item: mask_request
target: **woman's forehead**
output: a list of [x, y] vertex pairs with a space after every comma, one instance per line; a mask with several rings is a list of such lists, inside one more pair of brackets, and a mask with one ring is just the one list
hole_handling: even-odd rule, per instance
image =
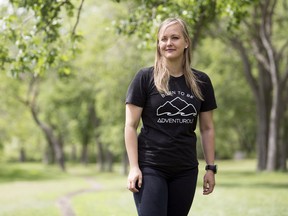
[[183, 32], [182, 28], [180, 24], [176, 22], [172, 22], [174, 23], [170, 23], [166, 25], [162, 26], [159, 32], [159, 37], [166, 36], [164, 35], [171, 34], [182, 34]]

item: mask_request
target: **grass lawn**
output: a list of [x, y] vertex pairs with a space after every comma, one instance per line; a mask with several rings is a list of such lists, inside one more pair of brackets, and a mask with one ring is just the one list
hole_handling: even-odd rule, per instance
[[[126, 188], [126, 177], [118, 173], [97, 173], [94, 165], [86, 167], [82, 167], [78, 165], [68, 165], [68, 173], [63, 173], [56, 167], [46, 167], [40, 164], [1, 164], [0, 165], [0, 216], [62, 216], [58, 204], [59, 199], [65, 195], [70, 194], [70, 202], [77, 216], [136, 216], [136, 211], [131, 194]], [[263, 172], [259, 173], [254, 171], [256, 166], [255, 161], [251, 160], [245, 160], [243, 161], [218, 161], [219, 171], [216, 177], [217, 184], [214, 193], [208, 196], [202, 196], [203, 163], [200, 164], [200, 169], [198, 185], [193, 205], [189, 216], [244, 216], [288, 216], [288, 174], [279, 172], [273, 173]]]
[[[263, 172], [259, 173], [255, 172], [256, 162], [252, 161], [225, 161], [223, 162], [219, 162], [219, 168], [220, 170], [216, 177], [216, 187], [214, 193], [208, 196], [203, 196], [201, 193], [201, 183], [199, 180], [199, 185], [190, 215], [213, 216], [255, 216], [288, 216], [288, 195], [287, 197], [288, 189], [288, 173], [271, 173]], [[202, 178], [203, 175], [198, 179]]]

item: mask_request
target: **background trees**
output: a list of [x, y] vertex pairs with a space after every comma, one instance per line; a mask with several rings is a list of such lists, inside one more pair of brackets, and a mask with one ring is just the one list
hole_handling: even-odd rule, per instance
[[193, 67], [207, 72], [212, 79], [218, 100], [219, 109], [215, 113], [215, 122], [217, 130], [217, 145], [216, 154], [219, 159], [233, 158], [238, 151], [249, 157], [258, 157], [258, 170], [286, 169], [287, 149], [287, 87], [288, 83], [286, 26], [288, 20], [285, 11], [287, 3], [281, 0], [245, 1], [222, 0], [217, 2], [212, 0], [196, 1], [192, 0], [164, 1], [106, 1], [90, 0], [73, 2], [65, 0], [46, 3], [41, 1], [11, 1], [1, 4], [0, 55], [1, 63], [0, 86], [1, 91], [0, 104], [0, 150], [5, 160], [42, 160], [48, 163], [57, 162], [64, 171], [66, 161], [81, 162], [85, 164], [95, 161], [101, 170], [112, 170], [114, 162], [126, 161], [123, 137], [125, 94], [131, 79], [140, 68], [153, 64], [155, 40], [157, 26], [165, 17], [180, 16], [188, 22], [193, 34]]
[[287, 57], [287, 49], [288, 41], [283, 32], [283, 27], [287, 25], [287, 16], [283, 9], [288, 7], [286, 1], [265, 0], [257, 2], [250, 7], [247, 11], [247, 15], [243, 20], [239, 26], [239, 30], [232, 35], [227, 35], [223, 37], [237, 51], [241, 58], [244, 73], [255, 99], [257, 111], [257, 141], [258, 165], [258, 170], [266, 170], [286, 169], [287, 149], [287, 142], [284, 137], [285, 119], [285, 113], [287, 109], [288, 72]]

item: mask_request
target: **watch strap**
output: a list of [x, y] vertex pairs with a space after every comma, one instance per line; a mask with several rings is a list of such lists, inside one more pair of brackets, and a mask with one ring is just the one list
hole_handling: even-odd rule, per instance
[[214, 174], [218, 173], [217, 172], [217, 165], [206, 165], [205, 169], [206, 171], [209, 170], [213, 171]]

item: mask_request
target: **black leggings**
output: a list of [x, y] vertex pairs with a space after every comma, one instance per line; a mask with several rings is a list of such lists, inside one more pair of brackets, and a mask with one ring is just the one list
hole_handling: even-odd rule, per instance
[[175, 175], [168, 175], [163, 172], [154, 169], [149, 167], [142, 168], [143, 180], [142, 186], [139, 192], [134, 194], [134, 198], [138, 213], [139, 216], [187, 216], [191, 207], [195, 193], [198, 173], [198, 167], [196, 168], [184, 171]]

